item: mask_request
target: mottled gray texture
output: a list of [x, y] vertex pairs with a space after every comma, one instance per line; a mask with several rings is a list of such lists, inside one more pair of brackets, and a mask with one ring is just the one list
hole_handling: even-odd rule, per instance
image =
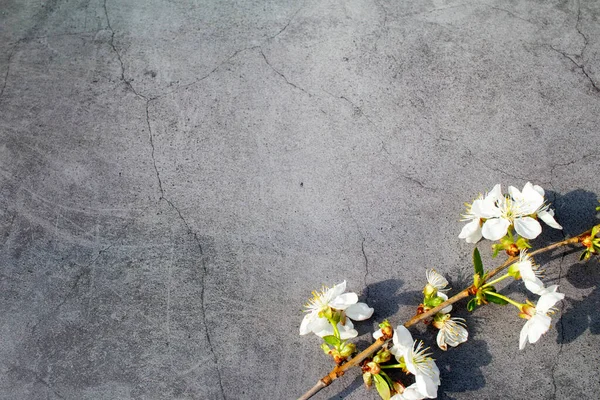
[[[528, 180], [545, 187], [568, 236], [594, 224], [600, 162], [600, 2], [591, 1], [399, 1], [377, 0], [319, 1], [225, 1], [3, 0], [0, 7], [0, 399], [282, 399], [298, 397], [332, 367], [315, 337], [298, 335], [302, 307], [313, 289], [343, 281], [376, 309], [373, 321], [358, 324], [361, 345], [368, 343], [371, 328], [385, 317], [397, 324], [413, 315], [428, 266], [448, 276], [456, 289], [469, 283], [472, 246], [458, 240], [462, 203], [497, 184], [521, 186]], [[467, 318], [471, 341], [449, 352], [433, 351], [442, 372], [441, 399], [595, 399], [600, 389], [599, 263], [579, 264], [577, 253], [556, 252], [543, 258], [548, 282], [558, 283], [567, 296], [554, 320], [556, 326], [535, 345], [518, 351], [518, 335], [523, 322], [511, 308], [487, 307], [468, 315], [459, 305], [457, 315]], [[366, 391], [356, 370], [317, 395], [316, 399], [376, 399], [376, 393]], [[561, 239], [564, 234], [547, 228], [535, 244]], [[414, 334], [433, 345], [434, 332], [421, 325]], [[521, 284], [511, 284], [506, 290], [520, 300], [526, 297]], [[489, 266], [489, 245], [479, 245]]]

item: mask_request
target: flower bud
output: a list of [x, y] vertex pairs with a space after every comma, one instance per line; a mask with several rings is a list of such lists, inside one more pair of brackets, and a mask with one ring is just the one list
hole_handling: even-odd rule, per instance
[[514, 263], [509, 267], [507, 272], [509, 276], [513, 277], [516, 280], [521, 279], [519, 264], [520, 263]]
[[523, 304], [520, 309], [521, 311], [518, 316], [524, 319], [530, 319], [534, 316], [536, 312], [536, 308], [532, 304], [528, 302], [527, 304]]
[[437, 295], [438, 289], [434, 286], [428, 283], [429, 284], [426, 284], [423, 290], [423, 293], [425, 297], [425, 299], [428, 299]]
[[383, 322], [379, 324], [382, 334], [382, 339], [387, 340], [392, 338], [393, 336], [393, 329], [391, 325], [388, 320], [384, 320]]
[[367, 388], [370, 388], [372, 384], [372, 374], [369, 372], [367, 372], [362, 375], [363, 379], [364, 382]]
[[355, 344], [347, 342], [343, 344], [341, 349], [339, 353], [340, 355], [341, 356], [346, 358], [352, 355], [356, 350], [356, 346]]
[[372, 374], [378, 374], [381, 372], [381, 368], [377, 362], [372, 361], [364, 365], [367, 367], [367, 371], [371, 373]]
[[386, 350], [382, 350], [373, 358], [373, 362], [377, 363], [379, 364], [384, 363], [390, 360], [392, 355], [390, 351]]
[[504, 248], [508, 256], [515, 257], [519, 255], [520, 251], [519, 247], [516, 244], [512, 243]]

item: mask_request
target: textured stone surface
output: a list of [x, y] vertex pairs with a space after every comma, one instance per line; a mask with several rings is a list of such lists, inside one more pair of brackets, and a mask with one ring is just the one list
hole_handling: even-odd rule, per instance
[[[0, 11], [0, 399], [278, 399], [298, 397], [331, 367], [314, 337], [298, 337], [302, 305], [314, 289], [346, 279], [350, 288], [377, 309], [373, 320], [357, 325], [364, 345], [374, 325], [386, 317], [396, 324], [412, 316], [427, 268], [433, 267], [450, 278], [455, 289], [468, 283], [472, 246], [458, 240], [462, 203], [497, 184], [521, 186], [529, 180], [545, 187], [568, 236], [594, 224], [600, 162], [600, 6], [594, 1], [346, 1], [170, 1], [58, 0], [41, 2], [8, 0]], [[546, 269], [546, 281], [559, 284], [567, 296], [554, 320], [556, 326], [535, 345], [517, 350], [521, 321], [511, 308], [487, 307], [470, 314], [456, 307], [470, 327], [470, 342], [446, 353], [433, 350], [442, 374], [441, 399], [573, 399], [597, 397], [600, 332], [597, 262], [579, 264], [577, 252], [557, 252], [540, 259]], [[375, 399], [354, 370], [315, 397], [321, 399]], [[563, 238], [563, 233], [546, 229], [536, 245]], [[434, 332], [421, 325], [414, 334], [433, 345]], [[505, 290], [521, 300], [526, 294], [522, 285], [512, 283]], [[490, 264], [487, 242], [479, 246]]]

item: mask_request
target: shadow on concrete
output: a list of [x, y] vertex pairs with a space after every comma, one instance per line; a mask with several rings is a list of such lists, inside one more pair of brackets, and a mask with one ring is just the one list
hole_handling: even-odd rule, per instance
[[418, 305], [421, 300], [419, 298], [420, 292], [412, 291], [407, 292], [401, 291], [404, 281], [399, 279], [389, 279], [374, 283], [368, 285], [368, 305], [376, 310], [371, 320], [380, 322], [385, 319], [394, 317], [398, 312], [401, 305], [413, 304]]
[[346, 398], [348, 396], [360, 387], [363, 383], [362, 375], [359, 374], [352, 382], [341, 391], [334, 395], [328, 398], [328, 400], [337, 400]]
[[450, 349], [446, 352], [436, 352], [436, 363], [440, 371], [440, 378], [442, 383], [438, 392], [438, 399], [453, 399], [445, 392], [450, 392], [454, 393], [461, 392], [474, 391], [485, 386], [485, 379], [481, 367], [490, 364], [492, 357], [488, 350], [488, 345], [486, 341], [482, 340], [469, 340], [468, 342], [455, 348]]
[[580, 263], [570, 266], [565, 278], [575, 287], [579, 289], [586, 289], [593, 288], [592, 292], [580, 300], [565, 299], [568, 305], [563, 312], [561, 320], [557, 325], [558, 334], [557, 343], [570, 343], [589, 329], [590, 333], [596, 335], [600, 333], [600, 290], [597, 283], [600, 282], [600, 266], [597, 259], [591, 259], [586, 263]]

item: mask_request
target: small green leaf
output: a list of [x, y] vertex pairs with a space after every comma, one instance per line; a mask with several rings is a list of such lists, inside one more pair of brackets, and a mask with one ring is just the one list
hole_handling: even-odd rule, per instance
[[471, 312], [477, 307], [476, 299], [474, 298], [473, 298], [467, 303], [467, 307], [466, 305], [468, 311]]
[[387, 382], [386, 381], [383, 377], [378, 374], [374, 374], [376, 375], [373, 375], [373, 380], [374, 378], [376, 388], [380, 396], [383, 400], [389, 400], [391, 396], [390, 389]]
[[329, 336], [324, 336], [323, 339], [325, 342], [333, 346], [337, 346], [336, 347], [340, 344], [341, 340], [332, 335], [327, 335]]
[[593, 238], [597, 235], [600, 230], [600, 225], [597, 225], [593, 227], [591, 233], [591, 237]]
[[500, 244], [491, 245], [493, 250], [492, 258], [496, 258], [501, 250], [503, 249], [503, 246]]
[[475, 248], [473, 252], [473, 262], [475, 273], [481, 276], [483, 276], [484, 272], [483, 265], [480, 254], [477, 248]]
[[509, 303], [505, 300], [492, 295], [488, 295], [486, 292], [485, 297], [485, 299], [489, 302], [496, 303], [494, 304], [505, 305]]

